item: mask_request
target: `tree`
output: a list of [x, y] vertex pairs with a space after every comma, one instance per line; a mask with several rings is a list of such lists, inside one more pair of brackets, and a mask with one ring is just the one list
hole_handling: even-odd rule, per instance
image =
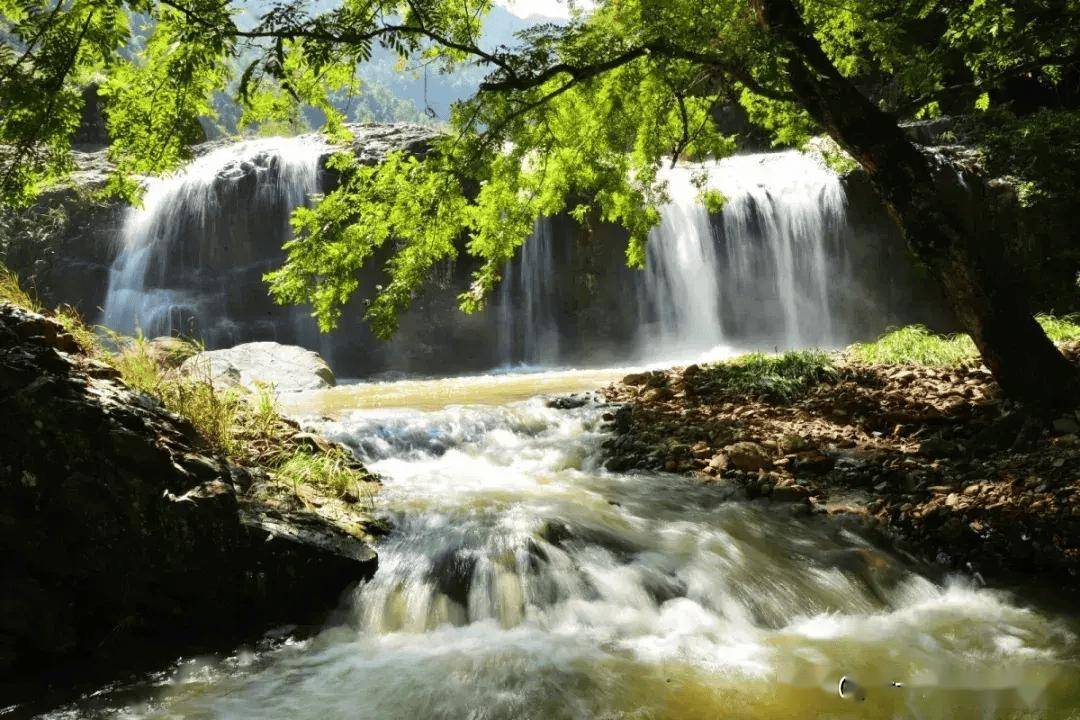
[[[461, 306], [476, 310], [499, 280], [499, 272], [529, 234], [537, 216], [568, 212], [582, 222], [621, 222], [629, 231], [628, 263], [644, 264], [644, 246], [665, 192], [656, 175], [661, 164], [685, 157], [723, 156], [736, 146], [714, 123], [717, 106], [737, 102], [781, 143], [798, 144], [814, 132], [828, 132], [863, 168], [902, 229], [910, 250], [937, 278], [1006, 394], [1043, 407], [1075, 401], [1080, 394], [1078, 376], [1032, 319], [1020, 280], [1007, 268], [1002, 238], [961, 211], [954, 175], [925, 156], [902, 133], [896, 117], [931, 114], [949, 103], [981, 108], [1042, 86], [1075, 110], [1076, 67], [1080, 51], [1080, 4], [1074, 0], [764, 0], [609, 0], [587, 16], [579, 12], [565, 25], [539, 25], [520, 34], [518, 46], [484, 50], [476, 39], [490, 0], [347, 1], [338, 8], [309, 15], [298, 1], [274, 6], [253, 26], [237, 27], [226, 0], [166, 0], [120, 5], [117, 0], [77, 0], [40, 8], [31, 0], [3, 0], [8, 34], [16, 38], [19, 51], [0, 57], [0, 106], [40, 114], [41, 103], [22, 90], [32, 82], [67, 89], [84, 72], [106, 73], [109, 122], [120, 172], [162, 170], [183, 158], [182, 120], [211, 112], [206, 98], [225, 82], [222, 59], [244, 52], [256, 56], [240, 76], [238, 96], [253, 118], [294, 113], [305, 103], [324, 109], [330, 134], [343, 132], [327, 94], [351, 83], [353, 70], [379, 44], [445, 72], [472, 63], [489, 71], [479, 93], [455, 107], [446, 137], [423, 160], [396, 154], [378, 168], [360, 166], [344, 155], [333, 160], [344, 181], [314, 208], [297, 210], [286, 265], [269, 276], [272, 292], [282, 302], [311, 302], [323, 327], [333, 327], [344, 303], [358, 289], [357, 272], [381, 245], [395, 244], [388, 279], [366, 313], [377, 332], [388, 336], [435, 264], [458, 253], [459, 240], [481, 263]], [[145, 49], [125, 57], [123, 32], [79, 35], [106, 9], [119, 19], [124, 8], [145, 13], [154, 23]], [[4, 196], [26, 197], [43, 175], [63, 171], [62, 152], [29, 163], [8, 157], [17, 186], [3, 185]], [[66, 125], [34, 129], [33, 144], [62, 149]], [[27, 126], [0, 120], [0, 142], [24, 142]], [[49, 62], [75, 39], [71, 62]], [[56, 23], [68, 29], [55, 41], [46, 29]], [[114, 187], [134, 191], [121, 173]]]

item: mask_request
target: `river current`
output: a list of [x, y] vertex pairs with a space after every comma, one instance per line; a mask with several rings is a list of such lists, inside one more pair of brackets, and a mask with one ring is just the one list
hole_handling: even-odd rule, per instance
[[[741, 501], [728, 486], [659, 473], [610, 473], [601, 467], [600, 443], [607, 437], [600, 405], [555, 410], [538, 393], [576, 392], [596, 387], [620, 374], [615, 370], [356, 384], [290, 399], [287, 408], [353, 448], [386, 482], [376, 502], [396, 530], [379, 545], [379, 569], [373, 579], [348, 593], [333, 620], [315, 636], [280, 640], [222, 658], [189, 658], [134, 688], [107, 688], [48, 716], [52, 718], [401, 719], [440, 718], [1080, 718], [1080, 644], [1074, 619], [1029, 604], [1023, 596], [976, 587], [968, 580], [941, 576], [869, 541], [856, 525], [762, 501]], [[839, 698], [836, 683], [846, 674], [867, 689], [862, 704]]]

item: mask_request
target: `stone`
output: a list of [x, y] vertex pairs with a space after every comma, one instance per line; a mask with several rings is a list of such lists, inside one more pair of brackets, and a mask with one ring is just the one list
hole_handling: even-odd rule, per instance
[[715, 470], [724, 470], [729, 466], [730, 458], [726, 453], [721, 452], [714, 455], [709, 461], [708, 466]]
[[645, 385], [648, 380], [648, 373], [631, 373], [623, 377], [621, 381], [623, 385], [632, 386], [638, 386]]
[[835, 466], [836, 462], [834, 458], [819, 451], [815, 450], [797, 453], [794, 458], [794, 468], [796, 472], [804, 472], [814, 474], [822, 474], [827, 472]]
[[941, 459], [951, 457], [957, 454], [957, 448], [956, 444], [940, 438], [936, 437], [934, 438], [929, 438], [919, 443], [918, 450], [919, 454], [932, 459]]
[[806, 438], [796, 434], [786, 434], [780, 439], [779, 447], [782, 452], [788, 454], [801, 452], [810, 449], [810, 443]]
[[1052, 425], [1053, 429], [1056, 434], [1065, 435], [1080, 433], [1080, 425], [1075, 418], [1067, 416], [1063, 416], [1054, 420]]
[[225, 650], [242, 634], [261, 631], [281, 622], [310, 622], [335, 605], [345, 588], [374, 574], [375, 556], [369, 547], [323, 517], [308, 512], [270, 515], [263, 503], [239, 496], [236, 487], [251, 487], [258, 471], [224, 463], [188, 422], [128, 388], [113, 375], [92, 375], [95, 365], [87, 356], [56, 351], [63, 331], [52, 319], [0, 302], [0, 497], [0, 584], [3, 588], [0, 617], [0, 673], [8, 679], [35, 677], [72, 663], [105, 665], [154, 652], [175, 655], [215, 645]]
[[192, 344], [180, 338], [167, 336], [161, 336], [152, 339], [147, 344], [149, 352], [161, 365], [168, 367], [179, 367], [191, 354]]
[[582, 407], [590, 402], [588, 394], [575, 394], [551, 398], [545, 403], [547, 407], [562, 410], [568, 410]]
[[771, 499], [776, 502], [803, 502], [808, 501], [810, 492], [807, 488], [797, 485], [777, 485], [772, 488]]
[[185, 360], [180, 368], [181, 372], [191, 376], [207, 379], [224, 387], [240, 386], [253, 390], [260, 385], [273, 388], [275, 392], [283, 393], [322, 389], [332, 387], [336, 384], [336, 378], [327, 363], [315, 352], [301, 347], [270, 342], [252, 342], [225, 349], [201, 352]]
[[771, 464], [771, 459], [765, 449], [760, 445], [754, 442], [744, 441], [729, 445], [724, 448], [724, 452], [728, 457], [731, 465], [740, 470], [747, 472], [757, 471]]

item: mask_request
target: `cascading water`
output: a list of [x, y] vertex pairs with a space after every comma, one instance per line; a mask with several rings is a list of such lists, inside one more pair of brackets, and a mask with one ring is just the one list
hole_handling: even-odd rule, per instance
[[[846, 221], [846, 196], [839, 177], [810, 155], [794, 152], [742, 155], [703, 165], [684, 165], [664, 170], [659, 177], [667, 182], [670, 202], [661, 209], [661, 223], [650, 236], [643, 288], [643, 315], [653, 320], [642, 328], [642, 342], [649, 348], [664, 347], [669, 356], [705, 351], [719, 344], [765, 348], [839, 344], [852, 339], [852, 331], [844, 325], [836, 298], [853, 302], [850, 290], [855, 284], [846, 255], [846, 241], [851, 240]], [[703, 188], [720, 191], [727, 200], [717, 225], [698, 198]], [[692, 182], [699, 173], [706, 181], [701, 189]]]
[[268, 302], [265, 287], [258, 278], [281, 258], [281, 244], [289, 237], [288, 220], [292, 211], [319, 189], [319, 164], [326, 147], [317, 138], [263, 138], [230, 144], [208, 152], [172, 176], [148, 180], [141, 207], [129, 209], [121, 234], [120, 249], [111, 268], [102, 319], [104, 326], [131, 334], [138, 328], [148, 336], [175, 334], [196, 335], [214, 346], [260, 338], [251, 335], [276, 335], [279, 329], [251, 323], [244, 326], [235, 318], [243, 312], [253, 316]]
[[643, 325], [642, 332], [647, 346], [654, 351], [660, 347], [668, 356], [677, 357], [689, 351], [704, 351], [721, 343], [722, 335], [719, 276], [720, 272], [710, 215], [698, 198], [699, 191], [692, 183], [692, 168], [679, 167], [663, 171], [660, 176], [667, 184], [670, 201], [662, 207], [660, 224], [651, 232], [647, 248], [646, 268], [643, 286], [646, 306], [657, 314], [655, 324]]
[[[395, 533], [380, 545], [378, 573], [347, 598], [341, 620], [315, 637], [256, 654], [246, 652], [222, 662], [189, 662], [143, 691], [102, 692], [54, 717], [144, 718], [515, 718], [725, 718], [761, 720], [811, 717], [916, 718], [1064, 717], [1080, 700], [1077, 638], [1062, 618], [1018, 606], [1007, 595], [929, 578], [830, 518], [794, 513], [780, 506], [738, 500], [731, 486], [658, 473], [617, 474], [599, 467], [603, 408], [589, 405], [568, 412], [548, 407], [542, 398], [519, 400], [523, 384], [570, 391], [601, 382], [594, 371], [353, 385], [293, 400], [294, 408], [338, 417], [318, 422], [322, 431], [350, 445], [386, 482], [377, 502], [392, 518]], [[837, 697], [836, 681], [846, 673], [869, 689], [866, 703], [855, 706]]]
[[508, 263], [499, 289], [499, 354], [507, 365], [552, 365], [559, 361], [559, 329], [554, 313], [556, 302], [556, 265], [552, 221], [543, 217], [537, 221], [531, 236], [522, 247], [518, 264]]
[[[906, 267], [902, 247], [895, 254], [879, 207], [853, 224], [843, 182], [815, 158], [795, 152], [735, 156], [718, 162], [663, 170], [670, 197], [649, 242], [645, 272], [625, 269], [622, 231], [599, 225], [587, 236], [565, 217], [540, 220], [519, 254], [505, 269], [503, 282], [488, 312], [466, 317], [456, 310], [455, 296], [469, 281], [469, 263], [456, 263], [402, 319], [401, 332], [392, 344], [379, 343], [363, 325], [363, 301], [384, 280], [385, 251], [360, 274], [361, 297], [345, 311], [340, 331], [321, 337], [306, 310], [274, 305], [261, 276], [283, 263], [289, 213], [321, 188], [320, 159], [330, 151], [315, 137], [250, 140], [215, 148], [172, 177], [149, 180], [142, 207], [128, 211], [109, 276], [101, 323], [126, 333], [194, 335], [212, 349], [260, 339], [300, 344], [323, 353], [343, 377], [392, 373], [456, 373], [496, 367], [584, 366], [602, 363], [683, 361], [713, 350], [775, 349], [812, 345], [838, 346], [905, 322], [933, 322], [935, 315], [911, 307], [915, 284]], [[707, 213], [691, 180], [698, 172], [728, 199], [721, 215]], [[377, 129], [361, 128], [358, 135], [379, 140]]]

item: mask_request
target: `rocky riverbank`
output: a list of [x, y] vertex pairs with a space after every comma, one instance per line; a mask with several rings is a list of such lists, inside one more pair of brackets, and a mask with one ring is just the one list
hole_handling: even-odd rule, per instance
[[[128, 388], [115, 368], [90, 355], [63, 326], [49, 317], [0, 301], [0, 584], [0, 697], [41, 685], [73, 663], [83, 668], [130, 665], [135, 656], [172, 657], [192, 649], [217, 648], [278, 623], [305, 623], [332, 609], [347, 586], [373, 575], [377, 559], [366, 540], [381, 529], [348, 494], [325, 492], [314, 486], [284, 487], [265, 466], [241, 464], [213, 449], [190, 422], [166, 410], [154, 397]], [[275, 433], [284, 447], [308, 447], [312, 456], [333, 455], [335, 463], [356, 462], [328, 443], [277, 417]]]
[[[777, 503], [794, 503], [799, 511], [858, 516], [896, 541], [898, 547], [946, 569], [965, 572], [987, 582], [1016, 583], [1038, 575], [1042, 584], [1060, 582], [1075, 591], [1080, 583], [1080, 414], [1040, 420], [1004, 399], [988, 372], [977, 364], [946, 369], [909, 365], [866, 365], [840, 357], [793, 398], [779, 399], [771, 392], [743, 392], [728, 384], [718, 367], [689, 367], [631, 375], [602, 392], [618, 409], [606, 416], [616, 436], [605, 443], [609, 470], [656, 469], [699, 476], [703, 482], [732, 482], [751, 498]], [[1080, 342], [1063, 346], [1073, 361], [1080, 360]]]

